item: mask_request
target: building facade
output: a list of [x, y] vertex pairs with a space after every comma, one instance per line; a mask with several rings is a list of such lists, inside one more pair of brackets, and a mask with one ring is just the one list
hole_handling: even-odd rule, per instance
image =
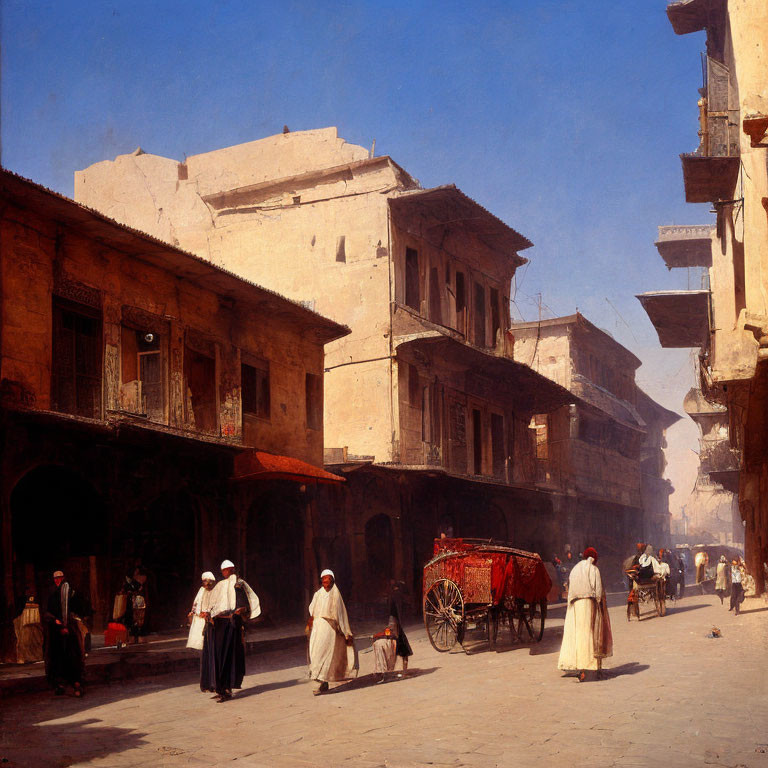
[[540, 464], [540, 482], [550, 483], [565, 493], [567, 500], [568, 538], [579, 547], [593, 541], [617, 567], [637, 540], [650, 541], [658, 547], [668, 543], [670, 482], [664, 478], [665, 430], [679, 419], [677, 415], [663, 408], [636, 386], [634, 373], [641, 363], [630, 351], [578, 313], [571, 316], [514, 324], [509, 332], [514, 338], [512, 349], [515, 360], [523, 362], [570, 391], [575, 402], [542, 420], [539, 430], [547, 457]]
[[700, 347], [700, 391], [706, 400], [726, 407], [728, 416], [728, 440], [738, 456], [738, 482], [729, 452], [721, 452], [726, 465], [711, 465], [709, 477], [738, 492], [739, 510], [745, 526], [745, 555], [748, 569], [755, 577], [758, 593], [764, 591], [764, 565], [768, 560], [768, 378], [768, 304], [765, 293], [768, 264], [768, 68], [768, 7], [760, 0], [681, 0], [669, 4], [667, 14], [677, 35], [706, 31], [704, 80], [699, 101], [699, 147], [692, 153], [681, 155], [686, 202], [712, 204], [716, 218], [708, 237], [677, 232], [667, 247], [682, 253], [687, 249], [694, 264], [707, 270], [707, 280], [700, 291], [645, 294], [641, 299], [656, 326], [663, 345]]
[[354, 606], [385, 592], [390, 578], [403, 581], [415, 604], [419, 601], [421, 566], [431, 555], [433, 538], [441, 534], [504, 538], [545, 553], [563, 546], [559, 490], [539, 482], [534, 416], [571, 404], [572, 393], [508, 356], [510, 282], [531, 242], [451, 185], [425, 190], [389, 157], [377, 157], [338, 138], [334, 129], [285, 134], [187, 159], [182, 163], [141, 153], [88, 167], [76, 175], [76, 194], [79, 200], [163, 238], [175, 240], [205, 258], [310, 305], [352, 329], [349, 336], [328, 344], [325, 365], [326, 466], [348, 479], [344, 489], [318, 489], [315, 513], [322, 540], [318, 557], [336, 570]]
[[110, 617], [113, 594], [138, 564], [149, 572], [149, 625], [157, 630], [181, 625], [202, 570], [215, 570], [225, 556], [235, 560], [262, 595], [267, 614], [300, 616], [308, 590], [316, 579], [308, 496], [316, 482], [342, 482], [321, 468], [323, 455], [322, 388], [325, 344], [346, 334], [347, 329], [299, 305], [143, 233], [137, 232], [7, 171], [0, 172], [2, 270], [0, 274], [0, 422], [0, 455], [3, 593], [0, 605], [4, 650], [8, 650], [10, 621], [25, 594], [46, 594], [54, 568], [64, 568], [74, 585], [91, 598], [97, 632]]

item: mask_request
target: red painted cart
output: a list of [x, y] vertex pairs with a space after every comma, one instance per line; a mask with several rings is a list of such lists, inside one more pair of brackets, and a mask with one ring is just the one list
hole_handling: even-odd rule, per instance
[[490, 648], [495, 648], [500, 625], [508, 623], [512, 642], [539, 642], [543, 634], [547, 608], [546, 597], [551, 587], [551, 580], [539, 555], [489, 540], [450, 538], [435, 539], [433, 558], [424, 566], [423, 589], [424, 620], [429, 639], [435, 649], [442, 652], [451, 650], [457, 642], [462, 643], [467, 625], [485, 626]]

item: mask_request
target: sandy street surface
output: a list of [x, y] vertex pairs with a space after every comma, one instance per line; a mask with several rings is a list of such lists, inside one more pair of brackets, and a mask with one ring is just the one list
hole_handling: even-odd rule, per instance
[[[46, 694], [21, 695], [0, 701], [0, 766], [34, 768], [73, 766], [131, 767], [228, 766], [302, 767], [307, 766], [403, 767], [410, 766], [638, 766], [720, 766], [768, 768], [768, 608], [762, 600], [746, 600], [743, 614], [736, 618], [712, 596], [685, 597], [666, 617], [627, 623], [621, 602], [611, 609], [615, 648], [607, 681], [580, 683], [556, 670], [564, 607], [553, 609], [541, 645], [503, 648], [497, 652], [439, 654], [432, 649], [423, 630], [414, 626], [409, 635], [414, 649], [412, 677], [373, 686], [371, 653], [361, 653], [361, 678], [313, 698], [302, 651], [249, 656], [244, 689], [230, 702], [219, 704], [200, 692], [194, 674], [176, 674], [91, 688], [83, 700]], [[722, 628], [722, 639], [706, 638], [713, 624]]]

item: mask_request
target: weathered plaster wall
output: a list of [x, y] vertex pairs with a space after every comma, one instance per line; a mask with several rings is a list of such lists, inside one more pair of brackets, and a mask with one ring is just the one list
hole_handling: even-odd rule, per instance
[[[188, 158], [181, 180], [165, 158], [122, 156], [113, 163], [100, 163], [76, 174], [76, 198], [155, 236], [172, 241], [237, 274], [298, 301], [307, 302], [313, 309], [352, 328], [352, 334], [326, 346], [326, 447], [347, 447], [353, 455], [375, 455], [378, 460], [391, 460], [392, 430], [389, 365], [379, 359], [389, 356], [389, 309], [390, 281], [387, 206], [383, 193], [398, 183], [392, 167], [385, 162], [329, 178], [306, 177], [307, 172], [365, 159], [368, 152], [337, 138], [335, 129], [285, 134]], [[274, 184], [225, 202], [204, 203], [202, 196], [277, 180]], [[305, 178], [284, 181], [302, 173]]]
[[570, 342], [570, 338], [566, 329], [562, 328], [544, 326], [540, 328], [514, 329], [514, 359], [530, 367], [565, 388], [570, 389], [572, 369]]
[[303, 334], [303, 330], [263, 310], [222, 299], [217, 294], [131, 256], [68, 230], [58, 230], [53, 223], [29, 212], [7, 208], [2, 223], [3, 332], [0, 376], [5, 389], [16, 387], [36, 408], [50, 408], [52, 293], [66, 290], [65, 299], [85, 290], [100, 297], [103, 325], [103, 408], [118, 410], [126, 404], [121, 397], [121, 334], [126, 311], [142, 313], [169, 327], [166, 422], [172, 427], [190, 428], [189, 415], [185, 410], [182, 376], [184, 351], [188, 344], [208, 345], [217, 362], [219, 433], [235, 438], [240, 435], [240, 351], [245, 351], [270, 362], [272, 418], [254, 427], [247, 436], [259, 449], [292, 455], [315, 464], [322, 464], [322, 431], [306, 429], [304, 390], [306, 371], [323, 374], [323, 346]]

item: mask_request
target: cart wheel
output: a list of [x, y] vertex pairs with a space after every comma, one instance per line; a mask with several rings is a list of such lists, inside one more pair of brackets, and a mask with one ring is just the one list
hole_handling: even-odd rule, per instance
[[658, 590], [659, 592], [659, 599], [660, 611], [659, 615], [663, 617], [667, 614], [666, 603], [666, 586], [664, 581], [660, 581]]
[[489, 650], [495, 650], [497, 643], [498, 633], [500, 618], [498, 609], [491, 608], [488, 612], [487, 619]]
[[529, 627], [534, 642], [540, 642], [543, 636], [544, 629], [547, 612], [547, 600], [542, 600], [538, 603], [530, 606], [529, 621]]
[[448, 579], [439, 579], [431, 585], [424, 598], [424, 615], [425, 627], [430, 641], [435, 650], [442, 652], [450, 651], [463, 636], [464, 622], [464, 601], [458, 586], [452, 581]]
[[545, 618], [546, 614], [546, 601], [544, 600], [538, 603], [525, 604], [518, 626], [518, 634], [523, 642], [538, 642], [542, 639]]

